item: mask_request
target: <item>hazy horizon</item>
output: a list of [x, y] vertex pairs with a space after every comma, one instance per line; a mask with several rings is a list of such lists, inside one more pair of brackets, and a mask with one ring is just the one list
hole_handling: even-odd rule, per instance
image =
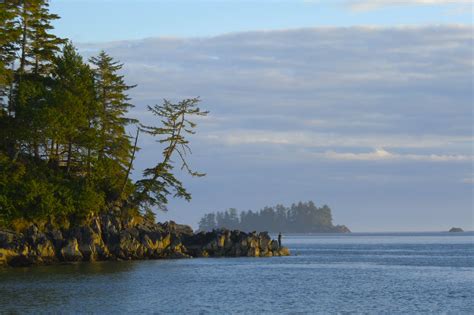
[[[96, 3], [95, 16], [113, 8], [113, 18], [104, 16], [106, 26], [94, 33], [93, 22], [79, 29], [72, 15], [80, 16], [88, 10], [88, 1], [52, 2], [51, 11], [63, 17], [56, 25], [59, 33], [71, 38], [86, 57], [103, 49], [123, 63], [127, 83], [139, 85], [129, 93], [135, 106], [130, 115], [151, 123], [144, 106], [160, 102], [164, 98], [174, 100], [198, 96], [202, 98], [202, 108], [210, 110], [209, 117], [198, 122], [197, 135], [190, 141], [193, 152], [190, 161], [193, 167], [208, 174], [205, 178], [196, 179], [180, 176], [193, 195], [191, 203], [178, 200], [171, 201], [169, 213], [158, 213], [158, 220], [172, 220], [197, 227], [197, 222], [204, 213], [224, 210], [230, 208], [258, 210], [266, 206], [312, 200], [318, 205], [328, 204], [333, 211], [334, 223], [347, 225], [353, 232], [445, 231], [454, 226], [473, 231], [473, 149], [472, 145], [473, 53], [472, 15], [465, 12], [473, 7], [466, 1], [412, 1], [410, 5], [396, 5], [389, 1], [300, 1], [289, 11], [287, 2], [267, 0], [258, 5], [247, 3], [240, 12], [232, 12], [239, 3], [203, 1], [201, 5], [183, 1], [176, 7], [168, 1], [144, 2], [149, 5], [128, 6], [102, 1]], [[161, 149], [142, 137], [134, 176], [154, 161]], [[165, 27], [168, 16], [173, 16], [179, 6], [184, 18], [179, 28], [175, 23]], [[203, 18], [185, 19], [206, 9], [213, 8]], [[142, 18], [154, 15], [154, 19]]]

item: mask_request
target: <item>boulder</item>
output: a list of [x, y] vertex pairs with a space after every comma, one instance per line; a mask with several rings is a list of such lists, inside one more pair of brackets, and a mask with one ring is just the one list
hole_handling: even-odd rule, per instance
[[119, 248], [120, 248], [119, 252], [118, 257], [124, 259], [143, 259], [145, 254], [146, 250], [145, 246], [143, 246], [138, 237], [137, 232], [135, 228], [131, 228], [123, 231], [120, 234], [120, 241]]
[[36, 245], [35, 247], [36, 251], [36, 255], [38, 256], [38, 260], [43, 261], [41, 262], [49, 263], [53, 262], [57, 260], [56, 256], [56, 252], [54, 244], [47, 238], [42, 238], [44, 239], [39, 240]]
[[343, 225], [337, 225], [333, 227], [333, 231], [330, 232], [337, 233], [351, 233], [350, 229], [347, 226]]
[[0, 267], [9, 265], [11, 260], [16, 257], [19, 256], [18, 252], [15, 251], [10, 249], [0, 248]]
[[258, 247], [252, 247], [248, 250], [247, 255], [249, 257], [259, 257], [260, 255], [260, 248]]
[[260, 233], [258, 237], [259, 239], [259, 245], [261, 249], [268, 249], [271, 241], [272, 241], [270, 237], [267, 232], [262, 232], [264, 233]]
[[273, 251], [277, 251], [279, 248], [279, 246], [278, 241], [274, 240], [273, 239], [270, 243], [270, 245], [269, 245], [271, 250]]
[[276, 251], [277, 256], [290, 256], [290, 252], [288, 248], [284, 247], [280, 247], [282, 248], [279, 248], [277, 252]]
[[61, 231], [60, 230], [52, 229], [45, 233], [47, 237], [53, 244], [55, 248], [62, 248], [65, 241], [65, 240]]
[[83, 256], [79, 249], [79, 245], [77, 240], [78, 239], [74, 238], [70, 240], [69, 240], [65, 246], [60, 251], [62, 259], [65, 261], [79, 261], [83, 259]]
[[77, 236], [77, 238], [79, 245], [79, 249], [83, 256], [84, 260], [93, 261], [107, 259], [110, 255], [109, 251], [104, 242], [101, 236], [101, 231], [100, 226], [96, 223], [94, 223], [90, 226], [85, 226], [81, 228]]

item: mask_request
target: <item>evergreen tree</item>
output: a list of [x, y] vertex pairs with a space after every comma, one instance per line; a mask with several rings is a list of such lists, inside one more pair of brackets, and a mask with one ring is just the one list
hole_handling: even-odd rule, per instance
[[[31, 1], [30, 13], [32, 18], [30, 22], [31, 29], [30, 33], [31, 41], [31, 47], [26, 55], [30, 60], [26, 59], [27, 64], [31, 65], [33, 73], [40, 74], [48, 74], [51, 69], [53, 61], [57, 52], [59, 52], [61, 45], [67, 42], [49, 32], [53, 30], [51, 23], [54, 20], [59, 19], [58, 15], [50, 13], [48, 0]], [[24, 7], [27, 1], [24, 1]]]
[[16, 18], [18, 14], [18, 5], [13, 1], [0, 2], [0, 77], [0, 91], [2, 99], [7, 96], [6, 89], [11, 83], [13, 77], [12, 68], [14, 59], [15, 61], [17, 48], [14, 44], [18, 42], [20, 30], [16, 21]]
[[202, 219], [199, 222], [199, 230], [204, 231], [208, 231], [212, 230], [216, 228], [216, 217], [214, 213], [207, 213], [209, 214], [204, 215]]
[[227, 225], [229, 229], [238, 229], [239, 227], [239, 217], [237, 209], [233, 208], [230, 208], [228, 211], [228, 221]]
[[14, 20], [15, 30], [19, 34], [10, 43], [18, 53], [20, 59], [16, 60], [18, 67], [15, 71], [15, 78], [10, 87], [8, 106], [10, 115], [15, 120], [8, 132], [13, 141], [9, 144], [12, 157], [16, 157], [19, 153], [28, 155], [33, 154], [36, 158], [40, 158], [40, 145], [45, 142], [41, 137], [43, 124], [41, 114], [41, 108], [44, 104], [48, 85], [49, 76], [55, 54], [59, 51], [64, 41], [51, 33], [52, 28], [51, 22], [60, 17], [49, 13], [47, 0], [19, 1], [10, 1], [16, 15]]
[[161, 119], [163, 125], [159, 127], [141, 125], [143, 131], [149, 135], [161, 137], [157, 141], [165, 146], [162, 153], [163, 159], [154, 167], [145, 169], [143, 173], [144, 178], [136, 182], [136, 193], [133, 200], [133, 204], [139, 205], [145, 209], [155, 206], [162, 210], [167, 211], [168, 197], [171, 193], [174, 197], [183, 198], [189, 201], [191, 198], [191, 194], [187, 192], [183, 185], [172, 172], [174, 168], [172, 159], [175, 154], [181, 163], [181, 169], [184, 170], [192, 176], [200, 177], [206, 175], [201, 173], [193, 171], [190, 167], [186, 159], [187, 154], [191, 153], [189, 145], [189, 141], [186, 136], [195, 133], [196, 123], [189, 119], [193, 116], [203, 116], [207, 115], [208, 111], [203, 111], [197, 106], [199, 99], [196, 98], [192, 99], [187, 99], [175, 104], [165, 100], [163, 105], [148, 106], [148, 110], [157, 117]]
[[62, 166], [68, 174], [73, 167], [81, 173], [91, 161], [91, 151], [97, 151], [97, 135], [95, 123], [98, 113], [98, 108], [95, 97], [93, 74], [89, 67], [77, 52], [72, 44], [68, 43], [64, 47], [61, 55], [55, 59], [54, 69], [52, 74], [53, 82], [49, 101], [52, 106], [46, 108], [43, 116], [47, 123], [47, 136], [50, 140], [47, 146], [48, 158], [58, 166]]
[[225, 217], [224, 212], [217, 212], [216, 215], [216, 226], [219, 228], [225, 227]]
[[121, 183], [129, 178], [124, 178], [127, 169], [130, 164], [131, 155], [134, 148], [129, 137], [126, 132], [126, 126], [137, 122], [137, 120], [126, 117], [128, 110], [133, 107], [127, 94], [127, 91], [134, 87], [126, 84], [123, 76], [118, 73], [121, 69], [123, 65], [116, 61], [102, 50], [98, 56], [90, 59], [90, 61], [94, 66], [95, 85], [97, 102], [99, 106], [98, 127], [99, 131], [98, 136], [99, 147], [98, 156], [98, 172], [97, 177], [103, 179], [103, 187], [107, 186], [111, 195], [113, 195], [113, 199], [121, 198], [120, 194], [123, 193]]
[[31, 72], [38, 74], [45, 74], [49, 73], [50, 67], [56, 53], [60, 51], [61, 44], [65, 43], [65, 40], [59, 38], [50, 32], [53, 28], [51, 22], [59, 18], [58, 15], [49, 13], [49, 4], [47, 0], [33, 0], [35, 1], [19, 0], [19, 13], [18, 20], [21, 31], [21, 35], [19, 41], [19, 46], [20, 56], [18, 73], [21, 81], [21, 77], [30, 68]]
[[18, 41], [20, 33], [20, 29], [16, 20], [18, 13], [18, 4], [14, 1], [5, 1], [0, 4], [0, 127], [0, 150], [3, 150], [11, 156], [13, 153], [14, 139], [11, 134], [12, 132], [13, 118], [11, 98], [13, 91], [13, 66], [16, 56], [17, 48], [16, 44]]

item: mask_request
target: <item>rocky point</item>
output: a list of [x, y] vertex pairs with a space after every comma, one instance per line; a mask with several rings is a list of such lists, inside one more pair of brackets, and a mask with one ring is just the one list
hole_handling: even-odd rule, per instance
[[0, 229], [0, 266], [25, 266], [66, 262], [117, 260], [132, 260], [178, 258], [205, 257], [260, 257], [283, 256], [289, 255], [289, 251], [286, 247], [282, 247], [265, 232], [259, 233], [254, 232], [250, 233], [221, 229], [208, 232], [194, 233], [190, 226], [176, 224], [172, 221], [164, 223], [153, 223], [144, 221], [122, 220], [117, 216], [108, 214], [95, 217], [87, 224], [66, 229], [59, 229], [47, 224], [40, 230], [36, 224], [31, 225], [21, 233], [8, 230]]

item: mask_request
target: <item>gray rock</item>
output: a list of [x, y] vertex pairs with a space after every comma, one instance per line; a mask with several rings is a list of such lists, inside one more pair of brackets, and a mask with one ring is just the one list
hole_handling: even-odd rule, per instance
[[234, 257], [247, 256], [252, 257], [289, 255], [288, 248], [279, 248], [277, 241], [271, 239], [268, 233], [246, 233], [241, 231], [220, 229], [209, 232], [194, 233], [189, 226], [177, 224], [173, 221], [162, 223], [154, 223], [144, 220], [130, 219], [123, 222], [118, 214], [105, 214], [90, 219], [88, 224], [61, 230], [56, 228], [51, 224], [46, 224], [44, 230], [33, 224], [26, 229], [24, 234], [0, 228], [0, 266], [25, 266], [35, 264], [42, 264], [60, 261], [88, 261], [175, 258], [206, 257], [219, 257], [223, 256]]
[[62, 257], [65, 261], [79, 261], [83, 259], [83, 256], [79, 249], [79, 245], [76, 238], [72, 238], [74, 239], [69, 240], [66, 245], [62, 248], [60, 252]]

